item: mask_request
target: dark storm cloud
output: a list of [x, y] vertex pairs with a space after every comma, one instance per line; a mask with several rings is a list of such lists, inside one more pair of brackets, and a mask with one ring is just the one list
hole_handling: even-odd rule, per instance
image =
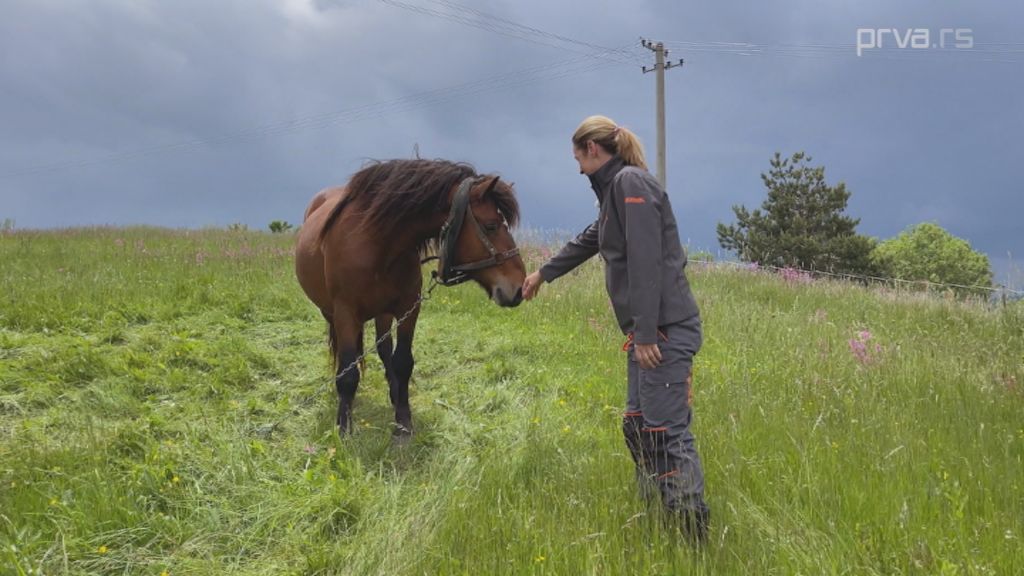
[[[654, 157], [653, 76], [641, 74], [638, 62], [571, 74], [579, 65], [555, 66], [587, 49], [532, 35], [530, 42], [378, 2], [313, 2], [305, 0], [142, 2], [106, 0], [90, 2], [16, 1], [5, 6], [0, 40], [0, 218], [14, 218], [21, 227], [146, 223], [173, 226], [221, 225], [237, 221], [261, 228], [274, 219], [299, 220], [306, 201], [320, 187], [341, 182], [366, 159], [411, 155], [416, 143], [424, 156], [470, 161], [483, 171], [497, 171], [517, 183], [527, 224], [548, 228], [582, 228], [594, 214], [593, 196], [572, 161], [568, 138], [583, 116], [601, 112], [636, 130]], [[684, 239], [697, 248], [716, 249], [714, 223], [731, 219], [731, 204], [759, 205], [764, 195], [759, 177], [773, 152], [805, 151], [825, 167], [829, 181], [845, 181], [854, 194], [848, 211], [862, 219], [861, 232], [886, 238], [919, 221], [933, 220], [1004, 262], [1005, 253], [1024, 254], [1017, 218], [1024, 209], [1018, 166], [1022, 153], [1024, 53], [1007, 64], [933, 54], [921, 58], [826, 55], [804, 51], [793, 55], [731, 54], [673, 46], [673, 56], [687, 58], [685, 67], [667, 73], [670, 187]], [[703, 6], [672, 2], [598, 3], [489, 2], [471, 4], [475, 9], [604, 47], [634, 43], [640, 35], [663, 40], [852, 45], [857, 28], [971, 28], [977, 43], [1023, 42], [1016, 27], [1024, 8], [996, 3], [873, 2], [842, 6], [805, 0], [777, 4], [729, 2]], [[414, 95], [546, 65], [551, 69], [453, 92]], [[405, 4], [451, 12], [435, 0], [405, 0]], [[598, 64], [607, 60], [593, 56], [580, 62]], [[343, 112], [368, 105], [361, 115]]]

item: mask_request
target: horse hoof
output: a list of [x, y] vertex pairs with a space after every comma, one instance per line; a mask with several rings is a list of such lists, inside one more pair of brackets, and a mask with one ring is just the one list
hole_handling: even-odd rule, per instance
[[413, 431], [411, 426], [407, 426], [399, 423], [395, 423], [394, 428], [392, 432], [393, 437], [398, 438], [409, 438], [413, 435]]

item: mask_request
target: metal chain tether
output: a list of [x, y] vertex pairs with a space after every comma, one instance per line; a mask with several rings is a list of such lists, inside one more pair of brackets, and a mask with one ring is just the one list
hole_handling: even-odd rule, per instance
[[[353, 369], [369, 354], [369, 350], [373, 350], [387, 339], [391, 337], [395, 330], [417, 310], [423, 302], [429, 299], [431, 294], [438, 284], [436, 277], [432, 277], [428, 289], [420, 294], [412, 307], [401, 316], [397, 320], [387, 332], [376, 340], [372, 348], [367, 349], [334, 377], [339, 379]], [[255, 433], [262, 436], [269, 436], [282, 423], [286, 416], [283, 416], [275, 422], [257, 427]], [[292, 413], [296, 413], [309, 404], [323, 392], [322, 388], [308, 395], [305, 399], [292, 409]]]

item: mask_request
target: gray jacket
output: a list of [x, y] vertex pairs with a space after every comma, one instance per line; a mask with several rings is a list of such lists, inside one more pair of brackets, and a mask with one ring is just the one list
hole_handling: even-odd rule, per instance
[[615, 156], [589, 177], [600, 204], [599, 217], [539, 270], [544, 282], [551, 282], [572, 270], [599, 252], [605, 261], [606, 287], [623, 334], [634, 333], [634, 342], [640, 344], [658, 343], [658, 328], [698, 316], [699, 311], [685, 274], [686, 256], [680, 242], [676, 223], [668, 196], [654, 177], [645, 170], [627, 165], [620, 157]]

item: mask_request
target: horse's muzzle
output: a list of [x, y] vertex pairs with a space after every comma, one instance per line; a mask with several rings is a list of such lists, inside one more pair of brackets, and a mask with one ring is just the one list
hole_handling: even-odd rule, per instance
[[513, 296], [510, 297], [506, 295], [505, 291], [500, 288], [495, 288], [493, 294], [492, 299], [499, 305], [503, 307], [517, 307], [523, 300], [522, 288], [520, 287]]

